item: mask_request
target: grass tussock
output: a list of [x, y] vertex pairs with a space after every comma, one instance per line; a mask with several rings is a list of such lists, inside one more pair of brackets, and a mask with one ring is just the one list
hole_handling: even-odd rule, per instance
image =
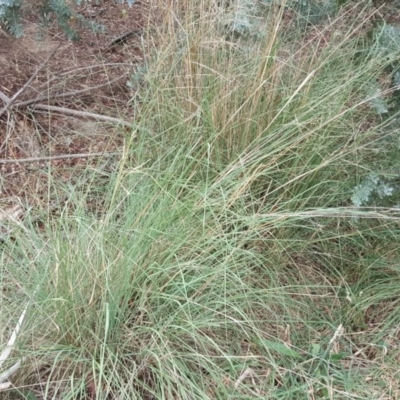
[[[319, 30], [293, 28], [284, 7], [266, 7], [259, 12], [258, 35], [240, 35], [229, 29], [229, 12], [215, 2], [201, 0], [179, 10], [170, 3], [158, 7], [163, 24], [151, 35], [156, 47], [150, 52], [140, 77], [141, 89], [133, 98], [141, 118], [132, 135], [127, 137], [123, 160], [110, 177], [106, 188], [97, 188], [95, 175], [88, 190], [73, 192], [57, 220], [48, 219], [40, 231], [33, 223], [15, 231], [14, 239], [1, 244], [1, 344], [5, 342], [28, 299], [27, 317], [13, 353], [14, 362], [24, 356], [23, 365], [12, 381], [13, 389], [2, 393], [4, 398], [69, 399], [392, 399], [399, 397], [397, 384], [399, 352], [395, 344], [398, 333], [399, 270], [398, 265], [399, 214], [394, 207], [354, 208], [350, 198], [362, 175], [377, 162], [370, 149], [380, 146], [385, 125], [368, 106], [368, 85], [385, 71], [385, 65], [362, 40], [363, 27], [369, 24], [367, 11], [348, 7]], [[89, 210], [86, 200], [94, 191], [101, 199], [101, 210]]]

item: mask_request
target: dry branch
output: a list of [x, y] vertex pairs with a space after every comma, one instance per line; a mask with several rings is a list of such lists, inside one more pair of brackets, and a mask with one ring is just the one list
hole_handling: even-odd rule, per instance
[[58, 112], [62, 114], [71, 115], [80, 117], [84, 117], [100, 121], [110, 122], [119, 125], [125, 126], [131, 128], [133, 124], [130, 122], [120, 119], [89, 112], [79, 111], [57, 106], [53, 106], [42, 104], [34, 104], [30, 109], [37, 110], [43, 110], [51, 112], [51, 111]]
[[136, 30], [127, 32], [117, 37], [109, 42], [106, 46], [106, 51], [107, 51], [111, 50], [117, 46], [120, 45], [124, 44], [128, 39], [134, 36], [140, 37], [142, 32], [142, 29], [138, 29]]
[[96, 153], [87, 153], [69, 154], [65, 154], [53, 156], [34, 157], [30, 158], [12, 159], [0, 159], [0, 164], [10, 164], [23, 163], [40, 162], [44, 162], [62, 159], [83, 158], [95, 157], [102, 156], [108, 156], [117, 155], [121, 153], [115, 152], [98, 152]]
[[10, 102], [10, 98], [2, 92], [0, 90], [0, 98], [4, 103], [6, 105]]
[[[51, 83], [58, 80], [63, 77], [73, 74], [76, 79], [78, 71], [86, 71], [101, 68], [104, 70], [108, 67], [132, 67], [135, 65], [132, 63], [126, 63], [120, 62], [122, 63], [103, 63], [95, 64], [79, 67], [80, 68], [75, 67], [67, 69], [59, 73], [55, 76], [49, 79], [44, 83], [39, 86], [39, 88], [44, 87], [47, 91]], [[86, 74], [83, 76], [87, 76], [87, 72]]]
[[45, 66], [58, 49], [61, 46], [59, 45], [56, 49], [51, 52], [47, 58], [31, 76], [21, 89], [17, 91], [0, 111], [0, 117], [12, 106], [15, 101], [29, 86], [39, 73]]
[[53, 94], [49, 94], [45, 96], [41, 96], [36, 98], [23, 101], [16, 103], [12, 106], [15, 108], [22, 108], [41, 101], [59, 98], [76, 96], [84, 93], [104, 87], [112, 84], [124, 78], [128, 74], [124, 74], [111, 81], [104, 83], [91, 87], [70, 92], [66, 92]]
[[[15, 93], [11, 98], [4, 93], [0, 91], [0, 99], [4, 104], [3, 108], [0, 111], [0, 117], [10, 109], [13, 108], [25, 108], [31, 105], [30, 109], [35, 110], [44, 110], [49, 112], [53, 111], [69, 115], [88, 118], [100, 121], [111, 122], [111, 123], [128, 127], [133, 127], [130, 122], [117, 118], [110, 117], [90, 112], [88, 112], [73, 110], [63, 107], [52, 106], [39, 103], [46, 100], [77, 96], [115, 83], [126, 77], [126, 73], [110, 81], [91, 87], [83, 89], [40, 96], [30, 99], [18, 102], [16, 101], [26, 90], [38, 74], [44, 67], [60, 46], [58, 46], [47, 58], [32, 75], [22, 88]], [[128, 37], [137, 32], [129, 32]]]

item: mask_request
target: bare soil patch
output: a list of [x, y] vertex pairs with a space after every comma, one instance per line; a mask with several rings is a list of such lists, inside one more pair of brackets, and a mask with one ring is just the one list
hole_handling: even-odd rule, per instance
[[[110, 0], [105, 0], [97, 5], [88, 3], [85, 7], [76, 6], [75, 10], [86, 19], [103, 27], [104, 33], [94, 32], [79, 25], [78, 21], [70, 20], [71, 25], [79, 35], [79, 41], [70, 41], [53, 20], [45, 29], [33, 18], [25, 21], [25, 36], [17, 40], [4, 32], [0, 34], [0, 111], [0, 209], [11, 210], [18, 204], [24, 208], [46, 204], [59, 198], [49, 189], [56, 178], [67, 184], [74, 184], [79, 171], [89, 168], [98, 168], [115, 159], [114, 153], [121, 149], [124, 139], [130, 132], [129, 125], [117, 121], [133, 122], [135, 116], [131, 105], [132, 91], [126, 84], [130, 76], [143, 60], [144, 34], [151, 23], [150, 8], [147, 0], [136, 1], [131, 8], [126, 4], [118, 4]], [[100, 120], [96, 116], [72, 115], [67, 110], [80, 113], [84, 112], [109, 117], [111, 121]], [[1, 110], [22, 87], [22, 92], [2, 115]], [[33, 76], [32, 82], [26, 85]]]

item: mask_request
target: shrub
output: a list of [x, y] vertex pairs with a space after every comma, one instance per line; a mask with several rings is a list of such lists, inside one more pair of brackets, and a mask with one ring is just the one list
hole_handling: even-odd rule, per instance
[[[80, 22], [82, 26], [96, 30], [100, 30], [103, 28], [91, 21], [87, 21], [84, 17], [74, 11], [72, 7], [64, 0], [41, 0], [35, 5], [25, 6], [23, 2], [19, 0], [0, 0], [0, 25], [6, 30], [14, 36], [19, 37], [23, 35], [23, 26], [21, 22], [22, 17], [27, 13], [32, 13], [38, 17], [42, 24], [46, 24], [50, 18], [55, 17], [59, 26], [60, 26], [69, 39], [78, 39], [76, 30], [71, 27], [70, 22], [72, 17]], [[126, 0], [130, 7], [136, 0]], [[82, 0], [75, 0], [75, 4], [80, 4]], [[123, 3], [125, 0], [121, 0]]]

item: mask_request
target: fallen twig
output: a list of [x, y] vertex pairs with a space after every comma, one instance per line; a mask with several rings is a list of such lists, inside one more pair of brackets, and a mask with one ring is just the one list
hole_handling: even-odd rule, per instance
[[31, 76], [21, 89], [16, 92], [9, 100], [6, 104], [0, 111], [0, 117], [10, 108], [18, 97], [28, 88], [30, 84], [36, 77], [39, 73], [45, 66], [58, 49], [60, 45], [55, 49], [53, 50], [47, 58]]
[[254, 373], [253, 368], [252, 370], [249, 366], [240, 376], [237, 380], [234, 385], [234, 388], [237, 389], [245, 378], [248, 376], [252, 376]]
[[[118, 67], [127, 66], [132, 67], [135, 65], [132, 63], [124, 63], [120, 62], [122, 63], [104, 63], [96, 64], [80, 67], [79, 68], [75, 67], [68, 69], [64, 70], [64, 71], [59, 73], [55, 76], [51, 78], [39, 86], [39, 88], [44, 87], [47, 91], [51, 83], [58, 80], [62, 77], [67, 76], [72, 74], [76, 77], [78, 72], [81, 71], [85, 71], [94, 69], [99, 68], [106, 69], [106, 67]], [[87, 74], [84, 75], [87, 76]]]
[[[3, 363], [7, 360], [11, 352], [14, 347], [19, 331], [20, 330], [30, 303], [28, 302], [19, 319], [16, 326], [13, 331], [9, 340], [6, 347], [0, 355], [0, 368]], [[21, 364], [26, 358], [22, 358], [22, 359], [18, 361], [6, 371], [0, 374], [0, 383], [1, 385], [0, 390], [3, 390], [9, 387], [8, 382], [5, 382], [8, 378], [18, 370]]]
[[89, 112], [79, 111], [57, 106], [53, 106], [42, 104], [35, 104], [31, 107], [34, 111], [35, 109], [39, 110], [52, 111], [58, 112], [63, 114], [72, 115], [80, 117], [85, 117], [101, 121], [110, 122], [119, 125], [125, 126], [131, 128], [133, 124], [130, 122], [120, 119]]
[[124, 74], [119, 77], [111, 81], [104, 83], [91, 87], [70, 92], [66, 92], [53, 94], [47, 94], [47, 95], [24, 101], [18, 102], [13, 105], [13, 108], [22, 108], [39, 102], [45, 100], [60, 98], [65, 97], [70, 97], [78, 95], [107, 86], [119, 81], [128, 74]]
[[140, 37], [142, 32], [142, 29], [138, 29], [136, 30], [127, 32], [117, 37], [109, 42], [106, 46], [107, 51], [109, 51], [116, 47], [116, 46], [124, 44], [128, 39], [134, 36], [136, 36]]
[[115, 152], [109, 152], [111, 153], [103, 152], [99, 152], [97, 153], [86, 153], [70, 154], [66, 154], [51, 156], [35, 157], [31, 158], [11, 159], [0, 159], [0, 164], [11, 164], [22, 163], [39, 162], [43, 162], [57, 160], [61, 159], [84, 158], [103, 156], [108, 156], [117, 155], [121, 153]]
[[10, 98], [2, 92], [0, 90], [0, 98], [4, 103], [5, 104], [7, 105], [8, 102], [10, 102]]

